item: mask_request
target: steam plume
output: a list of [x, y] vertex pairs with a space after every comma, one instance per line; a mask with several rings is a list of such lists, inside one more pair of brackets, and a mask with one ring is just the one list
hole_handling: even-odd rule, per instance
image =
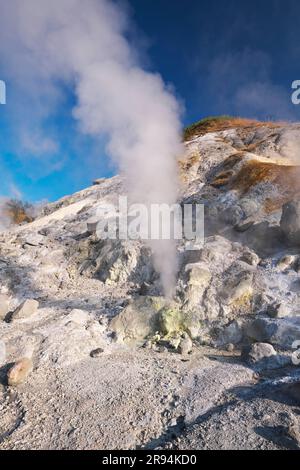
[[[132, 200], [146, 204], [175, 202], [177, 182], [176, 157], [181, 151], [179, 108], [177, 101], [158, 75], [143, 70], [139, 65], [136, 52], [127, 39], [128, 20], [124, 11], [113, 2], [106, 0], [55, 0], [49, 2], [38, 0], [12, 0], [1, 3], [0, 31], [6, 48], [1, 51], [6, 56], [6, 65], [17, 78], [31, 84], [32, 93], [39, 93], [40, 84], [56, 97], [56, 84], [59, 79], [73, 85], [78, 100], [73, 114], [80, 122], [82, 131], [92, 135], [106, 134], [108, 138], [108, 152], [126, 177]], [[170, 292], [175, 274], [175, 248], [172, 242], [154, 244], [156, 267], [160, 270], [162, 282], [166, 293]]]

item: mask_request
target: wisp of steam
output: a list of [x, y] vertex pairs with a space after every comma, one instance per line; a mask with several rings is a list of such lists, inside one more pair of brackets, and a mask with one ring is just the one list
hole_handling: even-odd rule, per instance
[[[181, 152], [181, 138], [180, 107], [176, 99], [159, 75], [145, 70], [139, 64], [138, 53], [127, 38], [129, 23], [126, 12], [111, 0], [54, 0], [50, 1], [32, 0], [11, 0], [1, 3], [0, 27], [2, 40], [1, 52], [5, 57], [6, 65], [15, 80], [31, 82], [33, 93], [38, 93], [39, 83], [48, 83], [48, 88], [52, 90], [60, 83], [71, 84], [76, 94], [76, 104], [73, 113], [79, 121], [83, 132], [93, 135], [106, 135], [108, 139], [107, 151], [126, 178], [131, 199], [144, 204], [159, 203], [173, 204], [176, 200], [177, 180], [176, 158]], [[160, 271], [162, 283], [166, 294], [170, 294], [176, 275], [176, 247], [172, 241], [164, 241], [153, 244], [156, 269]]]

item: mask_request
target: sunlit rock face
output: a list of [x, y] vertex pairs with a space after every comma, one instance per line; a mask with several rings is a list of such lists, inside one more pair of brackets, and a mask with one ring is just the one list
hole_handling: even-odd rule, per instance
[[[148, 438], [153, 439], [168, 429], [169, 421], [182, 416], [190, 416], [194, 419], [228, 388], [252, 380], [252, 363], [213, 362], [205, 354], [213, 350], [216, 354], [233, 354], [237, 362], [241, 351], [257, 343], [267, 343], [266, 350], [276, 351], [276, 368], [290, 366], [294, 340], [299, 340], [300, 301], [299, 206], [300, 179], [297, 152], [292, 151], [300, 129], [297, 125], [280, 126], [258, 123], [231, 122], [221, 128], [199, 129], [185, 141], [185, 153], [179, 160], [181, 183], [178, 192], [179, 203], [199, 203], [205, 206], [205, 244], [192, 251], [186, 251], [184, 241], [178, 241], [176, 282], [173, 298], [165, 298], [150, 246], [138, 240], [99, 240], [93, 224], [99, 204], [117, 204], [119, 195], [127, 195], [123, 177], [100, 180], [91, 187], [44, 207], [35, 221], [0, 232], [0, 321], [1, 373], [6, 374], [7, 366], [24, 359], [32, 361], [33, 369], [19, 386], [28, 391], [41, 389], [43, 382], [47, 390], [57, 383], [64, 389], [57, 402], [67, 417], [72, 414], [65, 394], [73, 405], [72, 389], [84, 394], [88, 387], [89, 400], [98, 401], [92, 413], [114, 427], [114, 416], [107, 414], [107, 400], [115, 399], [121, 421], [114, 441], [116, 446], [134, 447], [143, 441], [142, 432], [128, 433], [125, 415], [130, 414], [137, 430], [137, 417], [149, 413]], [[165, 415], [161, 404], [168, 386], [175, 392], [169, 403], [178, 403], [178, 414]], [[93, 420], [84, 410], [79, 410], [81, 426], [92, 426]], [[124, 412], [116, 394], [130, 396], [130, 405]], [[48, 407], [46, 396], [39, 392], [40, 398], [31, 409]], [[15, 410], [10, 408], [1, 416], [15, 416]], [[44, 443], [44, 447], [54, 445], [49, 436]], [[259, 372], [265, 363], [270, 367], [269, 360], [259, 362]], [[81, 446], [74, 436], [74, 447]], [[102, 437], [102, 446], [108, 445]], [[216, 386], [215, 377], [221, 378]]]

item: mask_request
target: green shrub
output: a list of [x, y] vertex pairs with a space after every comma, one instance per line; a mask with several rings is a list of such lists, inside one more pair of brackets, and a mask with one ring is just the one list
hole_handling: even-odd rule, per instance
[[199, 132], [209, 129], [210, 127], [214, 127], [216, 124], [220, 124], [223, 121], [231, 121], [235, 119], [234, 117], [227, 115], [221, 115], [219, 116], [210, 116], [202, 119], [188, 126], [184, 129], [184, 140], [188, 140], [198, 133]]

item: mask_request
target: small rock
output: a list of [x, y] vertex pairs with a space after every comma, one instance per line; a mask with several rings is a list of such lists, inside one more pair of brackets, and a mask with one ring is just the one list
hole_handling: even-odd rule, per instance
[[180, 341], [178, 348], [179, 353], [183, 355], [185, 355], [189, 354], [192, 350], [193, 346], [193, 342], [192, 341], [187, 334]]
[[103, 354], [104, 350], [102, 348], [98, 348], [94, 350], [90, 353], [91, 358], [92, 357], [93, 358], [97, 358], [101, 356]]
[[7, 378], [8, 385], [13, 387], [22, 384], [27, 378], [32, 370], [33, 366], [31, 359], [27, 358], [23, 358], [16, 362], [10, 370], [8, 371]]
[[252, 266], [256, 266], [259, 264], [260, 260], [259, 256], [255, 253], [250, 251], [249, 252], [245, 252], [240, 259], [242, 261]]
[[281, 271], [288, 269], [286, 268], [291, 268], [294, 263], [295, 265], [296, 259], [296, 257], [291, 255], [286, 255], [279, 260], [277, 264], [277, 269]]
[[36, 313], [39, 307], [39, 302], [33, 299], [26, 299], [13, 313], [11, 319], [11, 321], [25, 319], [30, 317]]
[[148, 294], [151, 287], [149, 283], [145, 282], [143, 282], [141, 286], [139, 291], [139, 295], [144, 296], [146, 296]]
[[174, 419], [171, 419], [169, 423], [170, 427], [174, 427], [177, 426], [177, 418], [172, 418]]
[[263, 369], [269, 370], [281, 368], [291, 364], [291, 360], [288, 356], [278, 355], [272, 345], [267, 343], [255, 343], [249, 348], [244, 349], [242, 356], [247, 363], [258, 368]]
[[286, 431], [287, 435], [299, 445], [300, 445], [300, 428], [298, 424], [297, 423], [293, 423], [288, 426]]
[[98, 178], [100, 179], [96, 179], [91, 183], [94, 185], [100, 185], [107, 180], [105, 179], [107, 178]]
[[143, 348], [146, 349], [152, 349], [153, 344], [152, 343], [150, 340], [148, 340], [143, 344]]
[[250, 302], [253, 294], [253, 272], [249, 271], [244, 271], [236, 269], [226, 280], [220, 293], [220, 296], [226, 305], [240, 305], [245, 303]]
[[176, 350], [177, 350], [181, 341], [181, 340], [180, 336], [175, 335], [171, 337], [168, 340], [170, 347], [171, 347]]
[[229, 352], [233, 352], [235, 349], [235, 345], [231, 343], [230, 343], [226, 345], [226, 350]]
[[275, 304], [272, 304], [267, 307], [267, 314], [272, 318], [283, 318], [289, 316], [291, 312], [290, 311], [288, 307], [285, 304], [279, 303]]
[[49, 228], [45, 227], [41, 229], [38, 232], [38, 234], [44, 236], [48, 236], [51, 232], [51, 230]]
[[254, 219], [246, 219], [236, 225], [235, 226], [234, 228], [237, 232], [242, 233], [246, 232], [248, 230], [254, 225], [255, 221]]
[[256, 343], [251, 346], [249, 350], [244, 350], [243, 354], [247, 361], [248, 362], [252, 363], [256, 363], [265, 358], [270, 358], [268, 357], [276, 356], [276, 352], [272, 345], [267, 343]]

